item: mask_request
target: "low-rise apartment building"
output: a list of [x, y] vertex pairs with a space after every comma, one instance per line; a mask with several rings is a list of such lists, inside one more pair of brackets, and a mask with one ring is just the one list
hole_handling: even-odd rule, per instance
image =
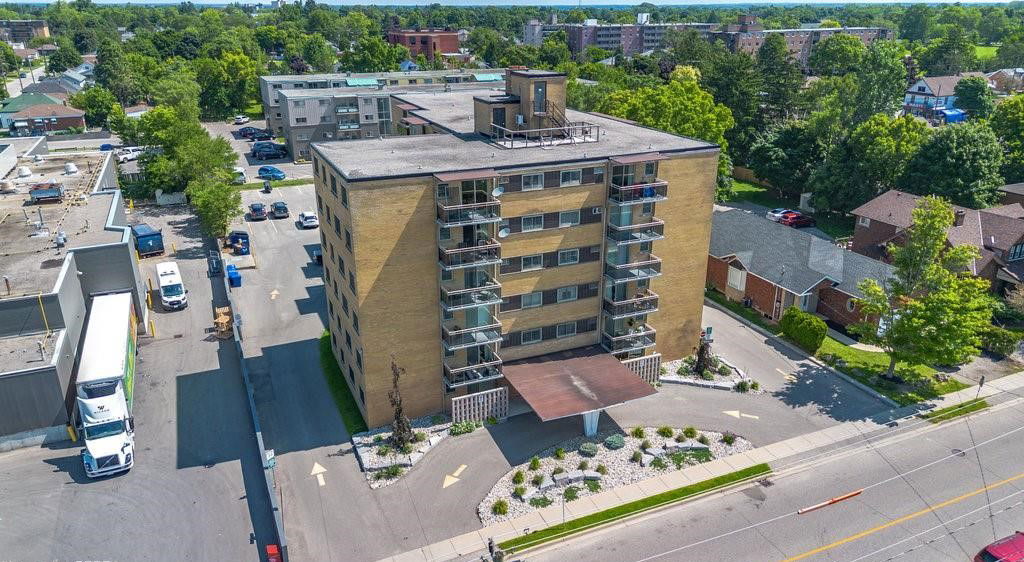
[[[639, 364], [656, 376], [661, 357], [677, 358], [691, 353], [699, 337], [718, 149], [715, 145], [642, 127], [627, 121], [565, 109], [565, 74], [545, 71], [509, 70], [504, 92], [453, 92], [401, 96], [407, 116], [419, 118], [443, 134], [313, 143], [311, 149], [321, 230], [331, 346], [361, 411], [371, 428], [390, 421], [391, 361], [406, 371], [400, 382], [405, 410], [412, 417], [447, 410], [455, 402], [499, 394], [521, 396], [543, 420], [584, 413], [584, 427], [596, 429], [597, 413], [606, 406], [654, 392], [650, 384], [635, 385]], [[571, 377], [593, 377], [593, 394], [584, 393]]]
[[588, 47], [593, 46], [614, 52], [621, 51], [626, 57], [662, 47], [667, 32], [671, 30], [680, 31], [690, 29], [701, 31], [709, 31], [718, 27], [718, 24], [706, 23], [649, 23], [649, 14], [637, 14], [637, 24], [602, 24], [593, 19], [579, 24], [559, 23], [555, 17], [551, 23], [543, 23], [538, 20], [531, 20], [524, 25], [524, 44], [538, 46], [550, 35], [559, 31], [565, 31], [570, 51], [577, 55], [584, 53]]
[[414, 59], [421, 54], [428, 60], [434, 60], [435, 56], [446, 54], [458, 53], [460, 44], [458, 30], [434, 29], [413, 30], [405, 29], [389, 29], [386, 34], [386, 40], [391, 44], [405, 46], [410, 52], [410, 56]]
[[50, 37], [50, 32], [46, 20], [0, 20], [0, 39], [6, 42], [27, 43], [36, 37]]

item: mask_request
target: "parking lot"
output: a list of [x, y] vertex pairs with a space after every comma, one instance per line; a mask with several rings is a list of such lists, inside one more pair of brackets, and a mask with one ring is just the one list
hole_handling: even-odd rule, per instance
[[255, 560], [260, 546], [272, 538], [272, 526], [237, 356], [230, 341], [212, 336], [212, 307], [224, 301], [220, 278], [209, 280], [197, 221], [185, 207], [166, 209], [137, 208], [131, 218], [163, 230], [168, 253], [141, 261], [143, 275], [155, 278], [155, 264], [167, 260], [177, 260], [188, 291], [190, 306], [182, 311], [163, 312], [158, 304], [151, 314], [156, 336], [140, 338], [134, 410], [137, 449], [135, 467], [126, 474], [95, 480], [86, 479], [76, 445], [23, 449], [0, 454], [0, 540], [5, 560]]
[[228, 139], [234, 149], [239, 156], [237, 165], [246, 169], [246, 174], [249, 182], [257, 181], [257, 171], [260, 166], [267, 165], [272, 165], [283, 171], [289, 179], [312, 178], [312, 167], [310, 163], [300, 164], [293, 163], [291, 156], [280, 159], [270, 159], [263, 161], [258, 160], [249, 155], [253, 143], [236, 132], [244, 126], [264, 128], [266, 124], [264, 120], [255, 120], [243, 125], [235, 125], [222, 122], [207, 122], [202, 125], [213, 135]]

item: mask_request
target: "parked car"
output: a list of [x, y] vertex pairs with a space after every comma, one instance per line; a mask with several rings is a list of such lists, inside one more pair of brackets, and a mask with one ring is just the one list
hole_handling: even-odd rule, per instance
[[239, 128], [238, 132], [240, 136], [247, 139], [251, 139], [256, 133], [261, 131], [261, 129], [255, 127], [249, 126]]
[[246, 173], [245, 168], [237, 166], [233, 168], [233, 184], [239, 185], [247, 183], [247, 177]]
[[257, 141], [265, 141], [274, 139], [272, 132], [265, 130], [258, 130], [254, 132], [250, 138]]
[[256, 202], [249, 205], [249, 216], [250, 220], [263, 220], [268, 218], [268, 214], [265, 206], [261, 203]]
[[776, 208], [766, 212], [765, 217], [769, 220], [776, 222], [779, 222], [783, 215], [787, 213], [797, 212], [792, 210], [784, 208]]
[[144, 150], [139, 147], [127, 147], [117, 151], [117, 161], [120, 163], [124, 163], [130, 161], [137, 160]]
[[272, 218], [287, 218], [289, 215], [289, 211], [286, 203], [282, 201], [278, 201], [271, 204], [271, 214]]
[[234, 117], [234, 124], [237, 125], [242, 125], [246, 123], [250, 122], [250, 118], [248, 116], [242, 115], [238, 115]]
[[114, 144], [105, 143], [100, 145], [99, 150], [102, 151], [113, 151], [114, 149]]
[[309, 211], [304, 211], [299, 214], [299, 222], [302, 228], [317, 228], [319, 225], [319, 221], [317, 216], [315, 212]]
[[795, 228], [808, 227], [815, 226], [816, 222], [814, 218], [808, 216], [798, 212], [791, 212], [783, 215], [778, 223]]
[[271, 146], [265, 146], [253, 151], [252, 155], [258, 160], [279, 159], [284, 158], [288, 156], [288, 152], [286, 148], [280, 145], [273, 145]]
[[974, 562], [1024, 562], [1024, 532], [1018, 531], [1015, 534], [996, 541], [990, 544], [980, 551], [974, 558]]
[[282, 171], [274, 166], [263, 166], [258, 169], [257, 177], [261, 179], [274, 180], [282, 180], [286, 178], [286, 174]]

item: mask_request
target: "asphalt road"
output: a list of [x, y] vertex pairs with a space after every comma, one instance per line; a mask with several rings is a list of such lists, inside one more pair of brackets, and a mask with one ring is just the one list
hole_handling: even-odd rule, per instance
[[26, 78], [15, 78], [7, 81], [6, 86], [9, 97], [15, 97], [21, 94], [23, 86], [26, 86], [41, 79], [45, 74], [45, 66], [41, 66], [32, 70], [31, 73], [27, 73]]
[[260, 547], [272, 538], [272, 524], [237, 358], [230, 340], [218, 340], [210, 334], [213, 303], [221, 304], [224, 290], [207, 278], [196, 218], [165, 208], [141, 219], [163, 230], [168, 250], [173, 242], [178, 254], [144, 259], [140, 266], [144, 275], [155, 276], [155, 264], [171, 258], [178, 262], [189, 293], [190, 306], [184, 311], [151, 313], [157, 337], [141, 337], [134, 412], [136, 423], [136, 465], [126, 474], [93, 481], [86, 477], [79, 458], [79, 447], [70, 445], [17, 450], [0, 455], [0, 559], [17, 560], [256, 560]]
[[[967, 561], [987, 544], [1024, 527], [1024, 467], [1019, 459], [1024, 458], [1024, 405], [1018, 404], [937, 426], [849, 456], [828, 457], [810, 470], [774, 477], [769, 488], [756, 484], [669, 509], [594, 533], [526, 557], [530, 561], [559, 561], [577, 559], [592, 561], [713, 560], [746, 561], [782, 560], [905, 561]], [[862, 495], [804, 515], [796, 515], [796, 510], [864, 487]]]
[[259, 167], [265, 165], [272, 165], [285, 172], [287, 179], [306, 178], [312, 178], [312, 167], [311, 163], [297, 164], [292, 161], [292, 154], [285, 158], [261, 161], [257, 160], [249, 155], [252, 146], [252, 142], [238, 135], [236, 131], [245, 126], [251, 126], [259, 128], [265, 127], [265, 120], [257, 120], [243, 125], [235, 125], [222, 122], [207, 122], [202, 125], [213, 135], [228, 139], [232, 146], [239, 156], [237, 165], [245, 168], [249, 182], [258, 181], [257, 172]]

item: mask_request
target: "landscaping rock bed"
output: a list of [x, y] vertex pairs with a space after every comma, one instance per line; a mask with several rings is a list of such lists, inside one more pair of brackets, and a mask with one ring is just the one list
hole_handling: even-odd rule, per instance
[[[750, 392], [754, 393], [761, 392], [757, 384], [740, 369], [719, 356], [713, 356], [718, 368], [712, 372], [712, 378], [708, 379], [691, 372], [690, 367], [693, 356], [682, 359], [670, 361], [662, 364], [667, 373], [660, 375], [660, 381], [664, 383], [672, 383], [724, 390], [734, 390], [742, 392]], [[746, 382], [745, 386], [740, 384]]]
[[[723, 433], [696, 430], [692, 438], [685, 436], [680, 428], [672, 428], [671, 438], [660, 435], [655, 427], [644, 427], [642, 437], [635, 437], [632, 433], [604, 432], [591, 439], [581, 436], [540, 452], [530, 461], [514, 467], [499, 479], [490, 492], [478, 506], [478, 515], [485, 526], [524, 515], [548, 505], [556, 505], [568, 495], [579, 498], [640, 481], [677, 468], [676, 458], [683, 462], [680, 468], [753, 449], [749, 441], [734, 435], [732, 445], [723, 442]], [[614, 435], [622, 436], [623, 447], [612, 449], [605, 444], [605, 440]], [[506, 502], [504, 514], [493, 514], [494, 504], [500, 500]], [[522, 499], [513, 494], [517, 488], [524, 494]], [[521, 483], [514, 482], [520, 471], [522, 475]], [[640, 449], [646, 440], [647, 450]], [[637, 461], [632, 460], [637, 452]]]
[[414, 433], [421, 439], [411, 445], [407, 452], [398, 451], [390, 444], [391, 426], [386, 426], [377, 428], [353, 436], [352, 440], [357, 457], [371, 488], [379, 488], [397, 481], [430, 450], [450, 435], [451, 422], [447, 415], [433, 415], [410, 420]]

